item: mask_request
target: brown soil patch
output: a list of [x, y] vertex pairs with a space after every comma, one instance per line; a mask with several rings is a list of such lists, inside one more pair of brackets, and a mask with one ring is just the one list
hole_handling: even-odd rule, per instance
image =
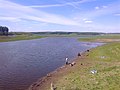
[[120, 41], [120, 39], [98, 39], [94, 41], [101, 42], [113, 42]]

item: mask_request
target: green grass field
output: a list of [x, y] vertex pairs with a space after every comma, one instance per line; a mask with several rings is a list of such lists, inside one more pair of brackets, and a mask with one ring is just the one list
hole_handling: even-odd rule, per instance
[[32, 35], [16, 35], [14, 36], [0, 36], [0, 42], [4, 42], [13, 41], [23, 40], [27, 40], [34, 39], [43, 38], [45, 36]]
[[[81, 38], [79, 38], [79, 41], [83, 41], [92, 42], [97, 42], [95, 41], [102, 42], [111, 42], [112, 40], [112, 42], [116, 41], [116, 40], [120, 41], [120, 35], [120, 34], [115, 35], [111, 34], [106, 34], [108, 35], [98, 35], [100, 36], [96, 35], [98, 36], [93, 36]], [[119, 40], [118, 40], [118, 39], [119, 39]]]

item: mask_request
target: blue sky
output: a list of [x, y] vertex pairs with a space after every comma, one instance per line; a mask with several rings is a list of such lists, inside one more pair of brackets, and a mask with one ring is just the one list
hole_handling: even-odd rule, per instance
[[16, 31], [16, 32], [20, 31], [24, 31], [26, 32], [31, 31], [35, 32], [42, 31], [62, 31], [81, 32], [119, 32], [120, 34], [120, 0], [0, 0], [0, 25], [4, 26], [8, 26], [10, 29], [10, 31]]

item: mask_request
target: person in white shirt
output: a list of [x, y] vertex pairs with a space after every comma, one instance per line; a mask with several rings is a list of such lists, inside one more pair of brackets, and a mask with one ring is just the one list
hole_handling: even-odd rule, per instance
[[65, 64], [68, 65], [69, 63], [68, 62], [68, 58], [66, 58], [66, 60]]

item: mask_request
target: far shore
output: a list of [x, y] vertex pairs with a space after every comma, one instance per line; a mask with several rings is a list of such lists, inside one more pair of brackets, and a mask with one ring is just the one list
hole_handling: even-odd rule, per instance
[[[86, 33], [88, 32], [81, 33], [77, 33], [77, 34], [73, 32], [73, 34], [71, 31], [71, 34], [67, 34], [67, 31], [66, 33], [60, 32], [62, 33], [58, 32], [59, 33], [56, 32], [52, 33], [51, 31], [51, 34], [41, 34], [37, 33], [39, 34], [27, 33], [17, 33], [16, 31], [16, 34], [5, 36], [0, 36], [0, 42], [5, 42], [14, 41], [25, 40], [38, 39], [48, 37], [75, 37], [79, 38], [80, 41], [96, 42], [109, 42], [116, 41], [120, 41], [120, 34], [102, 34], [98, 33], [96, 36], [96, 32], [94, 36], [94, 33]], [[53, 34], [56, 33], [58, 34]]]
[[26, 40], [30, 40], [35, 39], [44, 38], [44, 36], [30, 35], [16, 35], [14, 36], [0, 36], [0, 42], [6, 42], [15, 41]]

